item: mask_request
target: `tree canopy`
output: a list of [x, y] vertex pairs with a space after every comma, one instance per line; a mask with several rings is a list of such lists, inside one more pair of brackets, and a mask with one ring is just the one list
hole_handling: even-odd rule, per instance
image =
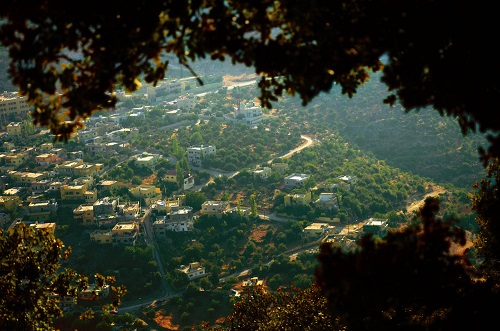
[[[71, 251], [70, 247], [66, 249], [61, 240], [56, 238], [52, 233], [45, 229], [37, 230], [22, 223], [7, 231], [0, 230], [0, 293], [0, 330], [49, 330], [53, 329], [54, 318], [62, 316], [62, 310], [59, 304], [63, 297], [72, 297], [76, 299], [80, 292], [89, 287], [88, 278], [69, 268], [62, 269], [61, 261], [67, 258]], [[104, 277], [96, 274], [96, 289], [114, 281], [114, 277]], [[113, 288], [119, 296], [125, 292], [125, 288]], [[91, 311], [86, 311], [83, 316], [91, 317]], [[112, 309], [107, 304], [103, 309]], [[117, 306], [119, 302], [117, 301], [112, 304]]]
[[118, 100], [116, 90], [136, 91], [142, 81], [155, 84], [164, 77], [172, 60], [190, 69], [190, 63], [199, 59], [226, 60], [253, 67], [261, 77], [259, 83], [262, 105], [267, 107], [283, 93], [298, 94], [305, 105], [321, 92], [330, 91], [334, 85], [341, 86], [341, 93], [353, 97], [359, 86], [368, 80], [371, 72], [382, 71], [382, 81], [388, 87], [387, 104], [400, 102], [407, 111], [433, 107], [441, 114], [456, 117], [464, 133], [478, 131], [487, 133], [492, 144], [488, 148], [489, 154], [500, 155], [500, 122], [492, 107], [498, 99], [500, 92], [494, 46], [480, 40], [494, 40], [493, 12], [465, 1], [378, 2], [374, 1], [321, 1], [303, 2], [291, 0], [242, 2], [231, 0], [193, 1], [135, 2], [125, 5], [118, 1], [74, 3], [46, 0], [30, 2], [29, 7], [22, 1], [11, 1], [0, 7], [0, 41], [8, 49], [11, 60], [9, 70], [12, 81], [34, 106], [33, 115], [34, 123], [50, 128], [58, 140], [65, 140], [90, 116], [97, 110], [113, 108]]

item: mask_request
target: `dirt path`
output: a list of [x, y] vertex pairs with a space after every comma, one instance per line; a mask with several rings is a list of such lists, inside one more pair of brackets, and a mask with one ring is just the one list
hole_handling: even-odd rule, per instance
[[411, 213], [416, 212], [423, 206], [424, 202], [427, 197], [437, 197], [438, 195], [446, 193], [446, 190], [442, 187], [437, 185], [433, 185], [431, 184], [430, 186], [432, 190], [431, 192], [425, 194], [421, 200], [419, 200], [415, 201], [408, 206], [407, 207], [407, 213]]

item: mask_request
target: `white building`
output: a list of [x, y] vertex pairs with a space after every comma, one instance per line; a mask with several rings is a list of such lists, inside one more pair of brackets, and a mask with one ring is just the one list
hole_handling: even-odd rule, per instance
[[245, 105], [244, 103], [240, 103], [235, 109], [234, 113], [234, 117], [238, 122], [242, 122], [251, 125], [255, 125], [261, 122], [263, 118], [263, 115], [261, 107], [257, 107], [252, 105]]
[[207, 145], [200, 145], [198, 146], [194, 146], [187, 148], [187, 157], [188, 163], [189, 163], [195, 166], [202, 166], [203, 159], [213, 154], [216, 154], [216, 147], [211, 145], [205, 146]]
[[205, 276], [206, 275], [205, 271], [205, 267], [201, 266], [202, 265], [198, 262], [192, 262], [187, 266], [181, 265], [177, 270], [184, 273], [188, 276], [189, 279], [193, 279]]
[[298, 187], [302, 187], [305, 181], [311, 176], [307, 174], [303, 174], [295, 173], [291, 175], [286, 177], [285, 176], [284, 183], [285, 188], [290, 189], [296, 188]]

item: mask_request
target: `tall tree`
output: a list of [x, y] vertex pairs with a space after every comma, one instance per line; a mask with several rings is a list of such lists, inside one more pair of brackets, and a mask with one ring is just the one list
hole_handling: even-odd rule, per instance
[[250, 197], [250, 202], [251, 214], [253, 217], [257, 217], [258, 215], [258, 208], [257, 203], [256, 194], [252, 194]]
[[[60, 300], [65, 297], [77, 297], [81, 290], [88, 288], [88, 279], [75, 271], [67, 268], [62, 271], [60, 261], [66, 259], [69, 255], [72, 249], [65, 249], [62, 241], [47, 230], [37, 230], [22, 223], [7, 231], [0, 230], [0, 330], [49, 330], [54, 329], [53, 319], [62, 316], [62, 311], [59, 305]], [[103, 277], [97, 274], [96, 281], [97, 288], [114, 281], [113, 277]], [[118, 293], [123, 294], [125, 288], [119, 288]], [[118, 304], [117, 300], [114, 305]]]
[[184, 171], [181, 166], [180, 162], [179, 161], [176, 165], [176, 182], [178, 187], [182, 190], [184, 187]]
[[322, 244], [319, 256], [320, 266], [316, 272], [317, 283], [328, 300], [331, 311], [337, 313], [348, 329], [359, 330], [453, 330], [469, 328], [483, 328], [498, 323], [498, 316], [487, 302], [498, 302], [499, 299], [495, 284], [484, 279], [469, 263], [467, 252], [461, 248], [466, 243], [465, 232], [455, 225], [455, 220], [439, 220], [435, 216], [439, 209], [439, 200], [435, 198], [428, 198], [419, 213], [423, 224], [413, 225], [398, 231], [392, 231], [383, 239], [367, 235], [361, 240], [359, 250], [347, 254], [328, 244]]
[[481, 265], [481, 269], [488, 273], [492, 280], [497, 282], [500, 281], [500, 241], [499, 237], [500, 229], [500, 224], [498, 218], [500, 214], [500, 159], [494, 159], [488, 167], [487, 177], [475, 185], [476, 191], [472, 199], [473, 208], [477, 214], [476, 220], [479, 226], [478, 234], [475, 239], [475, 245], [477, 256], [482, 260]]
[[[322, 296], [318, 287], [314, 286], [304, 290], [294, 287], [287, 288], [283, 287], [279, 288], [275, 293], [271, 293], [259, 286], [243, 293], [241, 301], [237, 302], [234, 306], [234, 312], [226, 321], [227, 326], [224, 330], [257, 330], [261, 331], [270, 330], [308, 330], [312, 331], [321, 330], [341, 330], [341, 327], [334, 315], [330, 314], [327, 308], [327, 300]], [[223, 330], [221, 327], [216, 327], [212, 330]]]

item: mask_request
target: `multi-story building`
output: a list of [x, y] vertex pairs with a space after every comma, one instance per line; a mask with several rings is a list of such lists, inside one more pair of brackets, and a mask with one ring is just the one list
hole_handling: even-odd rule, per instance
[[26, 187], [30, 186], [35, 183], [41, 180], [46, 178], [48, 176], [44, 173], [35, 173], [31, 172], [13, 171], [8, 171], [7, 174], [10, 178], [16, 185]]
[[91, 242], [102, 244], [112, 244], [112, 233], [111, 229], [105, 230], [96, 229], [90, 234], [90, 238]]
[[268, 178], [271, 174], [271, 168], [267, 167], [259, 167], [252, 171], [254, 178], [257, 177], [264, 179]]
[[157, 201], [155, 200], [161, 199], [161, 189], [156, 187], [153, 185], [142, 185], [129, 189], [130, 193], [136, 198], [139, 199], [143, 199], [145, 204], [148, 206], [152, 204], [152, 202]]
[[168, 213], [166, 216], [160, 216], [153, 224], [153, 229], [156, 236], [162, 238], [168, 231], [179, 232], [192, 231], [194, 222], [193, 219], [192, 207], [181, 207]]
[[291, 189], [299, 187], [302, 187], [305, 181], [311, 176], [307, 174], [303, 174], [295, 173], [291, 175], [284, 178], [284, 185], [286, 189]]
[[193, 93], [188, 93], [188, 94], [181, 96], [176, 99], [176, 104], [179, 109], [186, 111], [193, 109], [197, 102], [197, 96]]
[[123, 244], [126, 245], [135, 245], [139, 237], [139, 224], [136, 222], [129, 222], [125, 223], [117, 223], [111, 231], [112, 233], [112, 244], [115, 245]]
[[7, 125], [6, 130], [7, 134], [10, 136], [20, 136], [22, 132], [22, 123], [20, 122], [11, 122]]
[[178, 197], [174, 198], [165, 200], [163, 199], [158, 200], [151, 205], [151, 213], [157, 215], [161, 214], [165, 215], [173, 210], [175, 210], [179, 208], [182, 204], [181, 198]]
[[205, 146], [207, 145], [200, 145], [198, 146], [192, 146], [188, 148], [187, 149], [187, 157], [188, 163], [189, 163], [195, 166], [202, 166], [203, 160], [205, 158], [211, 155], [216, 154], [216, 147], [211, 145]]
[[17, 152], [7, 154], [5, 158], [4, 159], [5, 167], [13, 169], [15, 169], [21, 166], [26, 163], [29, 159], [29, 155], [27, 153], [19, 151], [15, 151]]
[[56, 227], [56, 223], [52, 222], [48, 223], [42, 223], [36, 222], [29, 225], [29, 226], [37, 231], [44, 230], [49, 232], [50, 233], [54, 234]]
[[126, 219], [135, 219], [139, 217], [140, 215], [140, 203], [138, 202], [128, 202], [122, 205], [120, 203], [118, 206], [118, 211], [121, 216]]
[[[194, 177], [188, 172], [184, 172], [183, 175], [183, 185], [180, 189], [187, 190], [194, 186]], [[163, 178], [167, 182], [169, 182], [177, 184], [177, 174], [176, 170], [168, 170]]]
[[106, 145], [99, 143], [89, 143], [85, 144], [85, 152], [90, 155], [94, 156], [99, 155], [104, 155], [106, 152]]
[[89, 225], [95, 225], [95, 219], [93, 205], [80, 205], [73, 211], [74, 219], [77, 224], [88, 226]]
[[242, 103], [235, 108], [233, 117], [236, 121], [250, 125], [254, 125], [258, 124], [262, 121], [263, 117], [263, 113], [261, 107], [257, 107], [251, 104], [247, 105]]
[[28, 215], [31, 220], [35, 220], [41, 222], [46, 221], [50, 219], [54, 216], [58, 209], [58, 204], [55, 200], [43, 201], [33, 201], [29, 203], [28, 208]]
[[32, 106], [27, 103], [26, 97], [21, 96], [17, 93], [13, 92], [4, 93], [0, 95], [0, 118], [1, 122], [5, 125], [10, 121], [8, 120], [25, 118], [28, 116]]
[[320, 193], [320, 195], [318, 199], [314, 202], [315, 204], [316, 205], [325, 209], [329, 209], [330, 210], [339, 208], [338, 204], [338, 200], [336, 194], [334, 193], [328, 192], [324, 192], [326, 193]]
[[158, 162], [161, 157], [159, 154], [155, 154], [147, 153], [146, 152], [136, 157], [135, 162], [136, 166], [141, 166], [148, 167], [154, 169], [155, 164]]
[[281, 173], [285, 173], [288, 168], [288, 164], [286, 163], [273, 163], [271, 166], [273, 170], [278, 172]]
[[284, 202], [285, 206], [290, 206], [295, 204], [308, 205], [311, 201], [311, 192], [307, 192], [309, 193], [301, 194], [288, 194], [284, 196]]
[[83, 300], [95, 300], [99, 298], [104, 298], [109, 296], [110, 292], [110, 285], [105, 285], [99, 288], [96, 284], [89, 284], [89, 287], [81, 292], [79, 298]]
[[94, 164], [85, 163], [77, 165], [73, 168], [73, 175], [77, 177], [92, 176], [94, 176], [98, 174], [101, 169], [102, 165], [103, 164]]
[[223, 214], [229, 211], [230, 207], [230, 206], [228, 201], [206, 201], [202, 204], [201, 208], [202, 207], [200, 211], [201, 214], [210, 215], [214, 215], [220, 218]]
[[69, 185], [65, 184], [60, 187], [61, 196], [61, 200], [83, 200], [87, 204], [93, 204], [97, 199], [97, 190], [88, 190], [87, 185], [85, 184], [75, 184]]
[[59, 158], [56, 154], [50, 153], [43, 153], [45, 154], [41, 154], [35, 157], [35, 161], [38, 165], [43, 166], [44, 166], [52, 164], [56, 164], [60, 162], [61, 162], [61, 158]]
[[93, 204], [94, 215], [96, 216], [101, 215], [111, 215], [115, 214], [116, 210], [117, 210], [118, 202], [116, 199], [112, 199], [109, 197], [104, 197], [104, 198], [97, 201]]
[[60, 176], [68, 176], [72, 177], [73, 175], [73, 169], [77, 166], [83, 164], [83, 160], [79, 159], [75, 160], [71, 160], [65, 161], [61, 164], [58, 165], [56, 169]]
[[96, 186], [99, 194], [105, 191], [111, 192], [114, 188], [118, 188], [119, 184], [119, 182], [114, 180], [101, 180]]

